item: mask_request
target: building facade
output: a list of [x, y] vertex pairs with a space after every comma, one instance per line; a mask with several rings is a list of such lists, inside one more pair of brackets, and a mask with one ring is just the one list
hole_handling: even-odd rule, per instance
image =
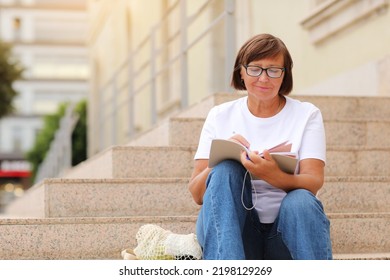
[[281, 38], [289, 48], [294, 62], [294, 88], [292, 94], [329, 95], [360, 95], [367, 96], [390, 95], [390, 14], [387, 0], [306, 0], [298, 1], [280, 0], [276, 1], [258, 0], [158, 0], [118, 0], [114, 2], [109, 0], [88, 0], [90, 17], [88, 39], [90, 49], [91, 83], [89, 95], [89, 157], [112, 145], [125, 144], [137, 134], [149, 129], [168, 115], [182, 108], [190, 105], [213, 93], [231, 91], [229, 84], [232, 62], [239, 48], [249, 37], [258, 33], [271, 33]]
[[23, 78], [13, 84], [19, 94], [14, 101], [15, 113], [0, 120], [0, 190], [4, 193], [18, 194], [16, 190], [29, 187], [29, 165], [25, 160], [25, 154], [33, 145], [37, 134], [42, 127], [44, 115], [56, 112], [60, 103], [71, 101], [76, 102], [87, 97], [89, 72], [88, 61], [88, 54], [86, 45], [87, 19], [86, 1], [80, 0], [0, 0], [0, 38], [3, 42], [11, 44], [14, 57], [18, 59], [24, 68]]

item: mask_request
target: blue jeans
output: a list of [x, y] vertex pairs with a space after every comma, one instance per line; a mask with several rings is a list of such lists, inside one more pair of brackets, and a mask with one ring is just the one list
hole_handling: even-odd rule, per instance
[[[207, 180], [207, 187], [203, 199], [203, 204], [199, 214], [196, 227], [197, 237], [202, 248], [204, 259], [231, 259], [235, 260], [244, 259], [332, 259], [332, 250], [330, 236], [330, 224], [324, 212], [321, 202], [309, 191], [302, 189], [298, 189], [288, 192], [281, 204], [278, 216], [273, 224], [264, 224], [260, 223], [256, 210], [247, 210], [242, 206], [241, 196], [243, 181], [246, 170], [238, 161], [226, 160], [214, 167]], [[243, 200], [246, 206], [252, 205], [252, 195], [250, 177], [247, 175]]]

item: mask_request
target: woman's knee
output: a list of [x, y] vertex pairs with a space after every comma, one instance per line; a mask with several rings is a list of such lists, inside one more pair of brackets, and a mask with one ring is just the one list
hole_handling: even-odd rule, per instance
[[233, 160], [226, 160], [222, 161], [214, 167], [211, 173], [221, 173], [226, 175], [227, 174], [236, 173], [244, 170], [244, 168], [240, 162]]
[[[206, 184], [206, 193], [214, 193], [219, 195], [217, 196], [221, 196], [221, 193], [234, 193], [234, 197], [239, 199], [243, 185], [250, 186], [250, 179], [248, 175], [244, 183], [246, 169], [239, 162], [232, 160], [225, 160], [215, 166], [208, 176]], [[247, 194], [247, 191], [244, 193]], [[220, 187], [223, 186], [223, 188]]]
[[216, 179], [216, 181], [221, 182], [228, 178], [229, 178], [229, 181], [234, 180], [242, 180], [245, 173], [245, 169], [242, 165], [242, 164], [234, 160], [224, 160], [215, 166], [211, 171], [207, 179], [207, 186], [212, 179]]
[[310, 212], [314, 209], [323, 211], [323, 207], [320, 201], [316, 197], [314, 194], [309, 191], [304, 189], [295, 189], [297, 190], [290, 191], [285, 197], [282, 202], [280, 209], [281, 212], [293, 213], [302, 214]]

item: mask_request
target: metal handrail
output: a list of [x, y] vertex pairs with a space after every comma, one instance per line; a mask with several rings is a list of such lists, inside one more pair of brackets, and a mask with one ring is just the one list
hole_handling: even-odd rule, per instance
[[72, 164], [72, 134], [76, 124], [80, 116], [75, 112], [75, 105], [76, 104], [72, 103], [67, 106], [64, 116], [61, 118], [58, 130], [56, 132], [53, 140], [50, 145], [50, 147], [43, 161], [39, 166], [34, 181], [36, 183], [46, 178], [53, 178], [58, 177], [71, 168]]
[[[188, 38], [188, 29], [207, 9], [214, 0], [210, 0], [204, 3], [194, 12], [190, 15], [187, 15], [187, 0], [178, 0], [170, 6], [157, 24], [153, 26], [150, 32], [129, 54], [123, 63], [121, 63], [107, 82], [101, 86], [98, 92], [100, 99], [99, 109], [96, 112], [95, 119], [99, 125], [93, 126], [91, 132], [94, 138], [100, 141], [98, 151], [95, 150], [94, 153], [101, 151], [111, 145], [117, 144], [117, 124], [116, 120], [118, 113], [118, 109], [124, 106], [128, 106], [128, 120], [127, 139], [128, 141], [138, 133], [134, 123], [134, 110], [138, 105], [134, 103], [135, 98], [149, 87], [150, 101], [150, 111], [151, 125], [155, 124], [158, 120], [157, 97], [157, 78], [172, 67], [175, 63], [180, 62], [180, 74], [181, 108], [185, 108], [189, 105], [188, 72], [188, 64], [187, 53], [192, 48], [203, 38], [210, 33], [217, 24], [225, 19], [225, 31], [226, 61], [225, 77], [227, 86], [231, 68], [234, 62], [235, 43], [234, 26], [234, 12], [235, 0], [224, 0], [224, 10], [212, 20], [210, 24], [203, 29], [195, 38]], [[155, 42], [158, 30], [160, 30], [176, 9], [179, 9], [180, 15], [180, 29], [172, 34], [164, 41], [165, 46], [157, 48]], [[171, 54], [167, 61], [157, 67], [157, 59], [168, 47], [170, 42], [179, 39], [180, 48], [177, 53]], [[134, 69], [135, 60], [141, 52], [146, 50], [147, 46], [149, 49], [150, 57], [141, 61], [139, 67]], [[148, 77], [135, 85], [135, 81], [146, 71], [150, 71]], [[107, 143], [104, 130], [111, 126], [111, 140]], [[124, 82], [117, 78], [127, 70], [127, 78]], [[119, 94], [125, 91], [127, 92], [127, 97], [118, 102]], [[229, 87], [226, 86], [220, 90], [230, 91]], [[109, 90], [109, 98], [102, 98]]]

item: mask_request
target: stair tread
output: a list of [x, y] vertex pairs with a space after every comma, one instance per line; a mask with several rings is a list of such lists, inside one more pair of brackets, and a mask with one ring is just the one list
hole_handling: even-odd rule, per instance
[[[0, 225], [22, 225], [45, 224], [70, 224], [97, 223], [101, 224], [110, 223], [127, 223], [133, 221], [142, 221], [146, 223], [152, 222], [165, 221], [196, 221], [197, 217], [196, 215], [187, 215], [183, 216], [137, 216], [115, 217], [70, 217], [48, 218], [37, 218], [15, 217], [0, 216]], [[339, 219], [362, 218], [377, 218], [390, 219], [390, 212], [386, 212], [382, 213], [327, 213], [328, 219]]]
[[[180, 182], [184, 182], [188, 183], [189, 177], [168, 177], [170, 178], [163, 177], [159, 178], [139, 177], [133, 177], [131, 178], [47, 178], [42, 182], [49, 183], [69, 183], [73, 182], [77, 183], [81, 183], [85, 182], [90, 183], [99, 183], [103, 182], [118, 183], [126, 183], [130, 182], [135, 183], [145, 183], [162, 182], [171, 183]], [[371, 182], [385, 182], [390, 181], [390, 176], [338, 176], [330, 175], [325, 177], [325, 182], [360, 182], [364, 181]]]
[[157, 224], [163, 228], [178, 234], [187, 234], [194, 233], [195, 229], [195, 217], [184, 217], [149, 217], [101, 218], [63, 218], [29, 219], [0, 219], [0, 255], [0, 259], [59, 259], [63, 260], [68, 259], [120, 259], [120, 254], [123, 249], [136, 247], [136, 234], [141, 226], [147, 223]]
[[[291, 97], [298, 100], [310, 102], [319, 107], [323, 113], [324, 119], [333, 119], [338, 120], [350, 118], [361, 119], [369, 119], [390, 120], [390, 115], [388, 109], [390, 105], [390, 98], [387, 96], [351, 96], [329, 95], [300, 95], [290, 94]], [[181, 112], [176, 116], [193, 116], [197, 117], [202, 116], [204, 117], [211, 108], [213, 106], [239, 98], [245, 96], [245, 93], [216, 93], [205, 98], [196, 104], [193, 105], [183, 112]], [[371, 108], [375, 107], [374, 112]], [[325, 103], [329, 106], [324, 106]]]
[[[182, 178], [173, 179], [169, 178], [157, 179], [137, 178], [133, 180], [123, 179], [46, 179], [39, 185], [30, 190], [21, 198], [8, 207], [6, 213], [10, 216], [41, 217], [100, 217], [104, 216], [109, 217], [140, 216], [150, 216], [159, 215], [163, 216], [190, 215], [197, 214], [199, 207], [193, 200], [187, 187], [188, 179]], [[176, 195], [176, 199], [170, 199]]]
[[335, 220], [336, 219], [390, 219], [390, 212], [376, 212], [372, 213], [368, 212], [348, 213], [340, 213], [334, 212], [332, 213], [327, 213], [327, 216], [331, 219]]
[[[100, 217], [104, 216], [113, 217], [133, 216], [142, 215], [147, 216], [160, 215], [168, 216], [197, 214], [200, 208], [193, 200], [188, 189], [188, 177], [164, 178], [135, 178], [76, 179], [60, 178], [45, 179], [41, 184], [34, 187], [27, 191], [24, 197], [19, 199], [9, 206], [6, 213], [10, 216], [41, 217]], [[340, 212], [344, 213], [365, 211], [367, 212], [390, 211], [389, 201], [386, 195], [390, 190], [390, 177], [364, 177], [360, 176], [353, 178], [344, 176], [340, 178], [333, 176], [325, 179], [324, 186], [317, 195], [322, 201], [327, 212]], [[351, 187], [358, 191], [356, 195], [350, 196]], [[365, 199], [369, 194], [373, 199]], [[173, 196], [177, 196], [175, 200], [169, 199]]]
[[[175, 233], [189, 234], [195, 232], [195, 224], [197, 216], [188, 216], [164, 217], [159, 216], [149, 217], [142, 216], [132, 217], [114, 217], [110, 218], [104, 217], [54, 218], [6, 218], [0, 219], [0, 233], [2, 237], [0, 246], [4, 249], [0, 252], [0, 259], [118, 259], [122, 250], [126, 248], [134, 248], [136, 244], [135, 236], [140, 226], [149, 223], [156, 224]], [[348, 258], [355, 257], [364, 254], [366, 259], [372, 253], [376, 253], [378, 258], [380, 250], [389, 250], [389, 244], [381, 242], [388, 231], [378, 232], [376, 227], [375, 232], [380, 233], [380, 240], [371, 240], [369, 245], [365, 244], [356, 247], [356, 243], [366, 239], [366, 235], [358, 230], [353, 230], [354, 234], [348, 236], [347, 240], [335, 242], [335, 250], [336, 258], [346, 258], [344, 253], [356, 253], [348, 256]], [[336, 235], [344, 236], [342, 232], [350, 229], [342, 224], [338, 223], [332, 225], [332, 221], [336, 218], [340, 221], [342, 219], [350, 220], [356, 218], [360, 219], [359, 228], [370, 226], [370, 221], [365, 222], [360, 214], [339, 215], [331, 214], [330, 216], [332, 231], [336, 230]], [[371, 218], [383, 225], [389, 224], [390, 213], [366, 214], [367, 219]], [[341, 249], [337, 248], [342, 241]], [[344, 248], [354, 248], [349, 250]], [[45, 238], [41, 239], [43, 234]]]
[[155, 223], [160, 222], [179, 221], [183, 221], [192, 222], [196, 221], [197, 216], [133, 216], [129, 217], [72, 217], [50, 218], [45, 218], [7, 217], [0, 217], [0, 225], [30, 225], [53, 224], [109, 224], [114, 223], [118, 224], [136, 222], [142, 221], [144, 223]]
[[390, 260], [390, 252], [384, 253], [366, 253], [346, 254], [334, 254], [333, 257], [336, 260]]
[[365, 182], [363, 181], [370, 182], [386, 182], [390, 181], [390, 176], [340, 176], [328, 175], [330, 176], [325, 176], [325, 182]]

